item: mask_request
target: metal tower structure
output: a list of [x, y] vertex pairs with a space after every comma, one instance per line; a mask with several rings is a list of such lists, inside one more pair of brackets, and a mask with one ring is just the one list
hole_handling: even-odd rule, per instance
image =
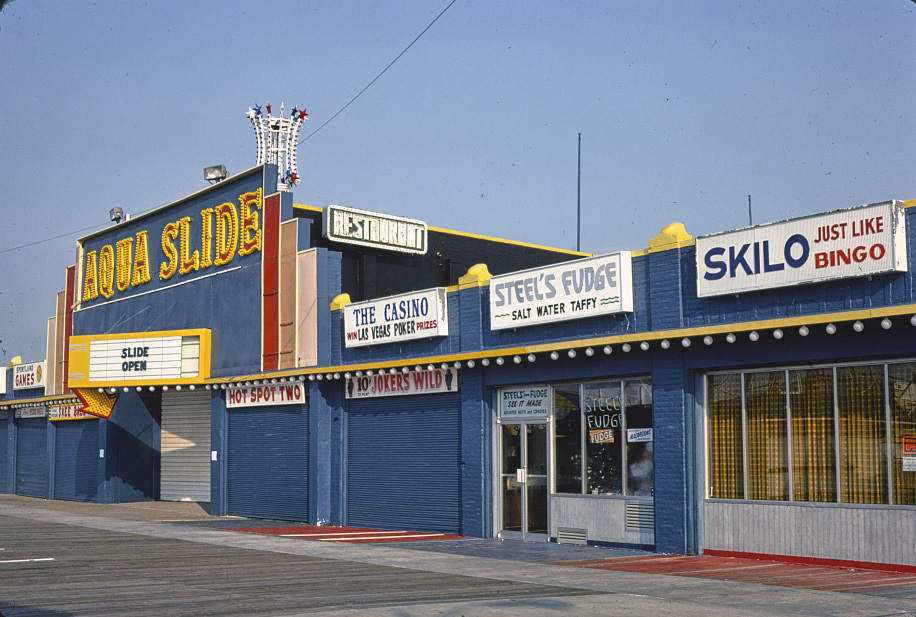
[[308, 117], [305, 109], [292, 108], [290, 117], [284, 117], [284, 106], [281, 102], [280, 116], [273, 116], [269, 101], [266, 105], [266, 116], [258, 104], [249, 109], [246, 115], [250, 120], [257, 139], [257, 165], [268, 163], [278, 165], [278, 181], [280, 190], [287, 190], [299, 181], [296, 163], [296, 154], [298, 143], [298, 134], [303, 123]]

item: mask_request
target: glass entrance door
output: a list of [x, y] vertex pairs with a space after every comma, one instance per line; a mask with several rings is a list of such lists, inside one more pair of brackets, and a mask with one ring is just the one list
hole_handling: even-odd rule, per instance
[[500, 424], [500, 459], [501, 463], [500, 484], [500, 500], [501, 532], [504, 537], [520, 537], [524, 539], [548, 540], [547, 500], [548, 490], [547, 427], [544, 423]]

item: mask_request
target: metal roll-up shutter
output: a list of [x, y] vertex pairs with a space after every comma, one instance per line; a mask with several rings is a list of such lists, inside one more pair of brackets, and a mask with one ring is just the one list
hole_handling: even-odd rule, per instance
[[16, 477], [15, 486], [16, 494], [27, 496], [45, 498], [49, 498], [49, 484], [48, 479], [49, 473], [47, 435], [47, 418], [24, 418], [18, 420], [16, 447]]
[[55, 422], [54, 498], [75, 501], [95, 501], [97, 497], [98, 481], [99, 442], [98, 435], [98, 420], [78, 420], [78, 421]]
[[302, 405], [231, 409], [228, 414], [227, 489], [227, 514], [234, 515], [304, 521], [308, 521], [309, 513], [308, 486], [309, 436], [307, 407]]
[[5, 417], [0, 418], [0, 493], [6, 493], [8, 489], [9, 473], [9, 441], [8, 434], [9, 420]]
[[427, 396], [379, 398], [351, 402], [349, 410], [347, 448], [347, 523], [352, 526], [461, 533], [460, 412], [460, 397], [456, 394]]
[[210, 502], [210, 391], [203, 390], [184, 392], [162, 392], [161, 434], [160, 499], [164, 501], [187, 501]]

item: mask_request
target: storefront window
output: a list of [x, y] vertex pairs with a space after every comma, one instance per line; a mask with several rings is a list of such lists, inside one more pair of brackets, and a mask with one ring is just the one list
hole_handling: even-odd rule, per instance
[[707, 375], [708, 495], [713, 498], [835, 503], [916, 505], [916, 362], [903, 362]]
[[916, 505], [916, 363], [905, 363], [888, 366], [889, 390], [891, 398], [891, 445], [893, 498], [895, 504]]
[[788, 463], [785, 371], [745, 374], [745, 390], [747, 435], [748, 499], [788, 500]]
[[619, 494], [623, 493], [622, 470], [621, 426], [622, 422], [621, 386], [620, 381], [615, 382], [586, 384], [584, 415], [586, 427], [587, 493], [594, 494]]
[[582, 487], [582, 448], [582, 426], [580, 406], [580, 392], [578, 384], [573, 386], [557, 386], [554, 390], [555, 448], [556, 471], [555, 478], [555, 490], [559, 493], [582, 493]]
[[627, 431], [626, 440], [627, 479], [628, 495], [651, 495], [654, 484], [654, 475], [652, 409], [652, 391], [649, 379], [628, 381], [625, 386], [625, 419]]
[[709, 446], [710, 471], [709, 484], [710, 497], [726, 499], [744, 499], [741, 374], [737, 374], [712, 375], [708, 379]]
[[647, 379], [635, 379], [554, 386], [555, 454], [555, 491], [561, 493], [604, 495], [651, 495], [654, 483], [651, 382]]
[[888, 503], [887, 469], [886, 415], [883, 365], [871, 366], [844, 367], [837, 369], [837, 395], [840, 435], [840, 472], [842, 501], [848, 503]]
[[792, 443], [793, 481], [793, 499], [797, 501], [837, 502], [836, 456], [833, 391], [833, 369], [789, 370]]

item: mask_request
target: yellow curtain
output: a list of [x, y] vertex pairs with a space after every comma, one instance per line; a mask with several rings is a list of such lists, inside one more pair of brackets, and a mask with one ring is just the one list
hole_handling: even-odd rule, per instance
[[837, 368], [837, 390], [840, 437], [840, 476], [842, 501], [846, 503], [888, 503], [888, 493], [886, 449], [886, 416], [883, 365], [852, 366]]
[[709, 461], [710, 479], [709, 496], [713, 498], [732, 499], [744, 499], [743, 462], [743, 447], [741, 417], [741, 374], [710, 375], [707, 380], [709, 433]]
[[788, 500], [788, 469], [785, 371], [766, 372], [745, 374], [745, 396], [747, 427], [748, 499]]
[[892, 400], [891, 413], [891, 443], [894, 503], [902, 505], [916, 505], [916, 471], [903, 472], [903, 456], [916, 459], [916, 454], [904, 451], [904, 438], [908, 438], [909, 443], [916, 439], [916, 364], [912, 363], [890, 364], [888, 370], [890, 395]]
[[793, 500], [798, 501], [825, 502], [836, 502], [836, 457], [833, 389], [833, 373], [831, 368], [789, 371], [790, 391], [790, 406], [792, 438]]

